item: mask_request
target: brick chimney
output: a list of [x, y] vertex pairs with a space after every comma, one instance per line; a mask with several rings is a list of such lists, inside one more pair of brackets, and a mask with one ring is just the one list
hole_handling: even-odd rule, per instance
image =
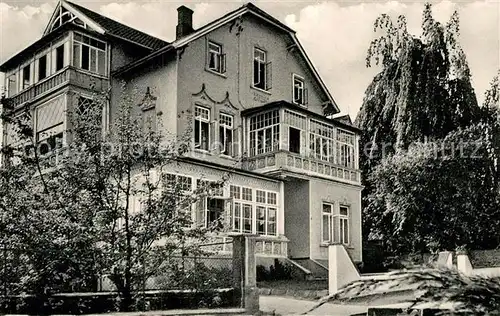
[[183, 5], [177, 8], [178, 14], [178, 23], [176, 27], [176, 39], [178, 39], [184, 36], [188, 35], [193, 32], [192, 20], [193, 10], [190, 9]]

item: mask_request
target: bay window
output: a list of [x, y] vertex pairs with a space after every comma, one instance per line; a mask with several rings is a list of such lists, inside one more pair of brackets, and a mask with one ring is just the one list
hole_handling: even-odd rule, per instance
[[280, 131], [280, 123], [278, 110], [274, 110], [256, 115], [250, 118], [250, 156], [253, 156], [270, 152], [276, 151], [279, 149]]
[[196, 105], [195, 110], [195, 115], [194, 140], [195, 148], [203, 150], [209, 150], [209, 142], [210, 114], [210, 110]]
[[334, 130], [333, 126], [328, 125], [318, 121], [311, 119], [310, 124], [310, 138], [309, 143], [311, 156], [324, 161], [334, 162]]
[[337, 163], [342, 166], [351, 168], [355, 168], [355, 157], [354, 153], [355, 147], [355, 134], [342, 130], [338, 129], [337, 132]]

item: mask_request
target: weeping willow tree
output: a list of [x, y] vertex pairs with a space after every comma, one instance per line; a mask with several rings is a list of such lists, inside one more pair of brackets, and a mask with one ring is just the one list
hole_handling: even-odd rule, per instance
[[381, 71], [374, 78], [366, 90], [362, 107], [356, 119], [356, 123], [363, 131], [360, 142], [362, 153], [360, 161], [365, 187], [363, 200], [365, 212], [364, 217], [364, 228], [365, 238], [369, 237], [373, 223], [373, 209], [370, 209], [370, 214], [366, 214], [366, 207], [369, 203], [369, 196], [375, 186], [369, 179], [370, 174], [383, 158], [392, 155], [399, 149], [406, 149], [415, 141], [424, 141], [443, 138], [450, 132], [458, 128], [467, 126], [481, 119], [481, 111], [470, 81], [470, 72], [465, 55], [459, 43], [459, 12], [454, 12], [446, 26], [433, 19], [431, 4], [426, 4], [423, 12], [422, 27], [422, 35], [418, 37], [408, 33], [406, 17], [400, 15], [395, 23], [386, 13], [377, 18], [374, 24], [374, 32], [379, 36], [371, 42], [366, 59], [367, 67], [376, 65], [381, 67]]

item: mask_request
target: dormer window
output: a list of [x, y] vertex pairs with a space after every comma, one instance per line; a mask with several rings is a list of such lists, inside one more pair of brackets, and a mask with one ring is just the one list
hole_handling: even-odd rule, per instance
[[303, 106], [307, 104], [307, 90], [305, 87], [305, 83], [304, 78], [301, 77], [295, 74], [293, 74], [293, 82], [292, 80], [293, 86], [293, 102], [296, 104], [303, 105]]
[[225, 73], [226, 69], [226, 61], [225, 54], [222, 53], [222, 45], [209, 41], [208, 44], [208, 54], [207, 58], [208, 58], [207, 62], [208, 62], [207, 66], [209, 70], [222, 74]]

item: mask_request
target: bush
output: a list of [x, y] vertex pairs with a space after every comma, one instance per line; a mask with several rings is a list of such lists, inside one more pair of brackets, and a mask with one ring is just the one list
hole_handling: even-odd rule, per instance
[[[0, 297], [0, 314], [18, 314], [41, 315], [64, 314], [77, 315], [86, 314], [118, 312], [118, 293], [112, 293], [95, 293], [61, 294], [50, 297], [20, 296]], [[136, 311], [148, 311], [174, 309], [192, 309], [208, 307], [229, 307], [236, 306], [235, 291], [231, 289], [223, 291], [212, 290], [196, 291], [169, 291], [141, 294], [136, 295], [134, 305]]]
[[262, 265], [257, 265], [256, 270], [256, 274], [257, 282], [264, 281], [288, 280], [292, 279], [292, 269], [290, 265], [286, 264], [282, 264], [279, 259], [275, 259], [274, 264], [269, 267], [269, 269]]

